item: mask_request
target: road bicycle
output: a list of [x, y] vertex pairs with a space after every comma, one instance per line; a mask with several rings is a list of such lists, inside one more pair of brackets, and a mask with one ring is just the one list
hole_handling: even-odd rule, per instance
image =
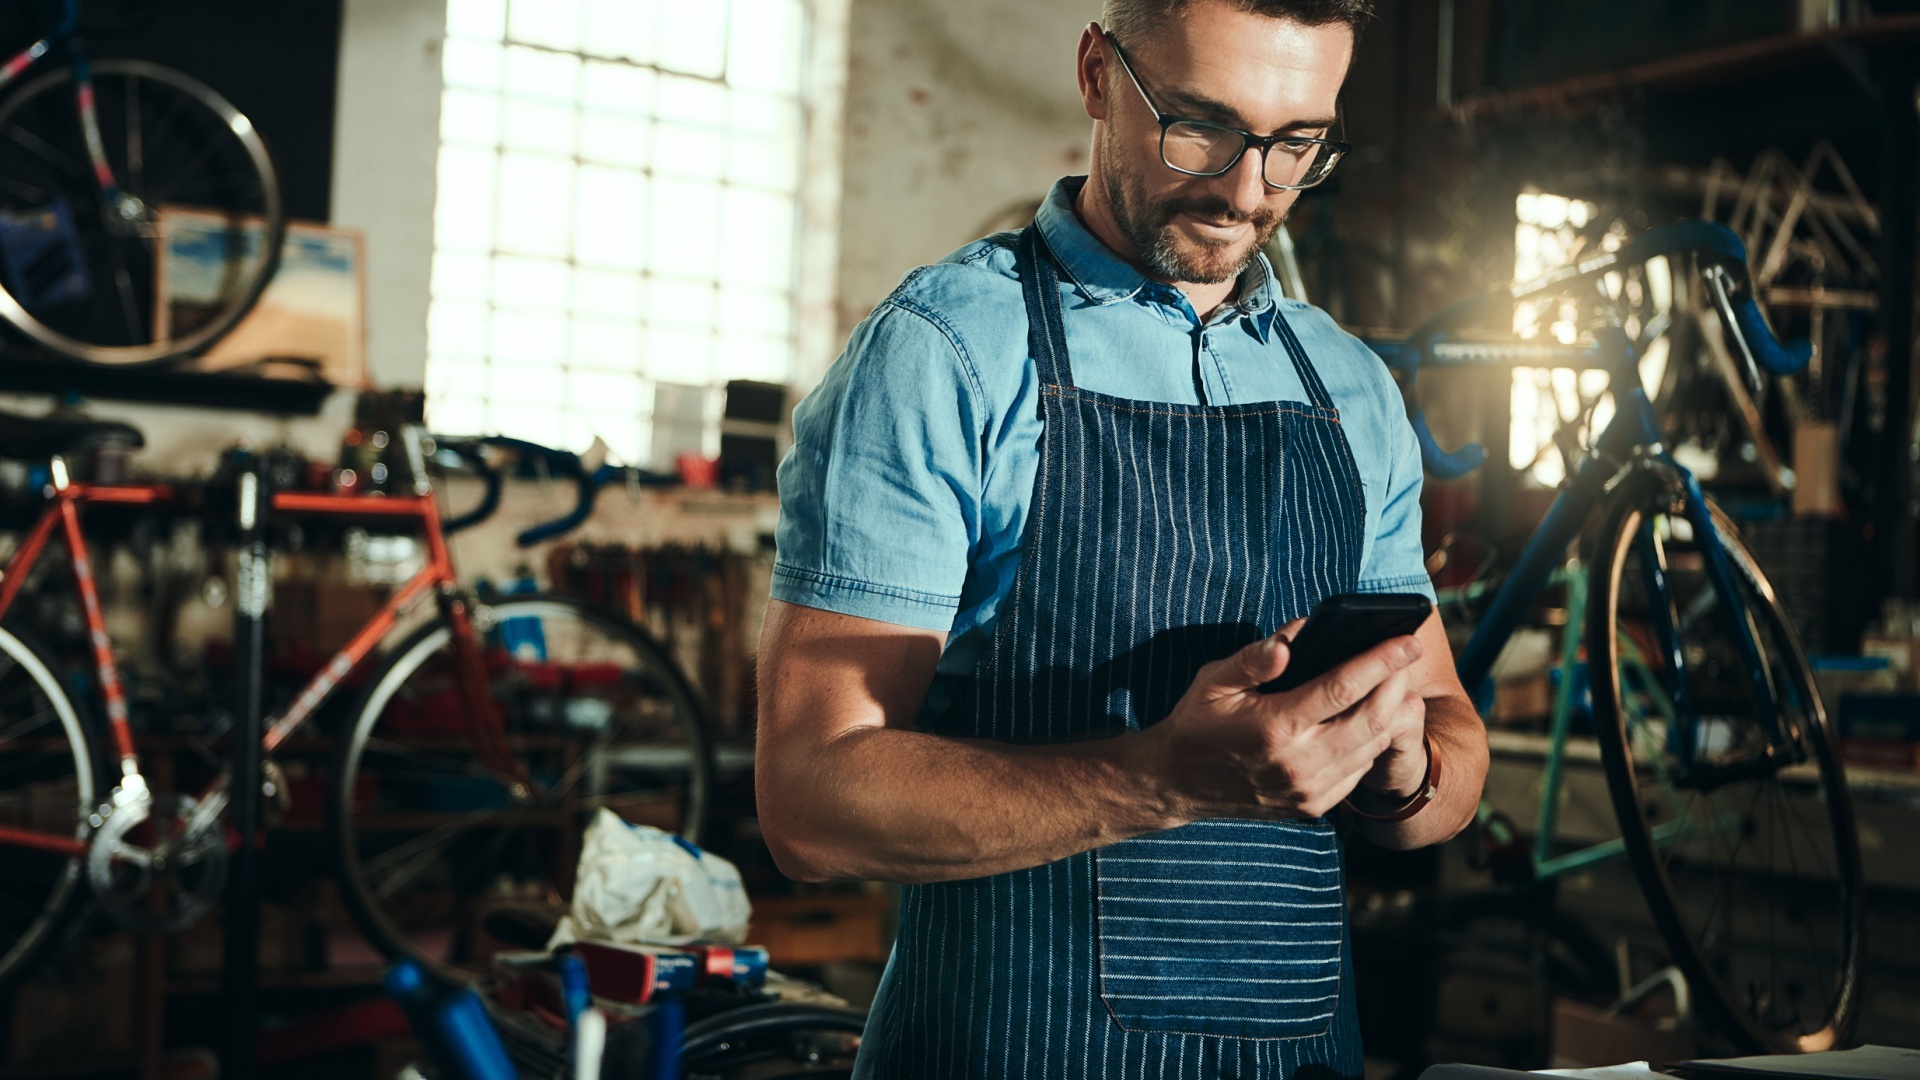
[[[1567, 608], [1529, 877], [1546, 880], [1624, 856], [1631, 864], [1672, 960], [1688, 980], [1695, 1006], [1736, 1042], [1755, 1050], [1814, 1051], [1842, 1045], [1858, 1016], [1863, 914], [1860, 856], [1847, 785], [1814, 678], [1788, 613], [1732, 523], [1672, 454], [1642, 382], [1638, 360], [1672, 319], [1627, 312], [1654, 264], [1671, 273], [1677, 295], [1696, 287], [1758, 390], [1762, 372], [1786, 377], [1808, 363], [1810, 349], [1778, 342], [1750, 294], [1743, 244], [1723, 226], [1692, 221], [1655, 230], [1547, 276], [1443, 311], [1382, 354], [1409, 390], [1409, 410], [1428, 471], [1451, 479], [1479, 467], [1486, 454], [1476, 445], [1451, 453], [1440, 448], [1410, 392], [1421, 363], [1512, 363], [1518, 355], [1548, 355], [1550, 365], [1607, 371], [1614, 413], [1583, 453], [1503, 583], [1442, 599], [1481, 607], [1475, 629], [1455, 662], [1469, 692], [1482, 692], [1497, 657], [1543, 592], [1564, 584]], [[1621, 838], [1568, 852], [1555, 837], [1582, 642], [1593, 725]], [[1467, 329], [1520, 303], [1569, 296], [1597, 318], [1590, 345], [1487, 344]]]
[[[584, 824], [601, 807], [698, 838], [713, 784], [713, 750], [702, 704], [674, 662], [643, 630], [609, 614], [557, 596], [475, 595], [458, 584], [445, 534], [497, 507], [501, 476], [485, 461], [486, 440], [434, 440], [409, 426], [395, 491], [383, 495], [282, 490], [260, 496], [274, 527], [370, 522], [422, 538], [425, 562], [263, 730], [269, 789], [285, 790], [274, 753], [331, 754], [324, 825], [342, 898], [366, 937], [390, 957], [411, 956], [445, 978], [471, 977], [445, 929], [477, 923], [477, 911], [502, 878], [568, 897]], [[159, 791], [132, 725], [80, 517], [85, 506], [192, 507], [193, 491], [165, 484], [87, 484], [69, 476], [67, 458], [109, 440], [139, 446], [139, 433], [125, 424], [0, 416], [0, 456], [46, 464], [45, 506], [6, 562], [0, 588], [0, 983], [28, 971], [87, 896], [129, 928], [166, 932], [200, 917], [218, 897], [230, 841], [224, 815], [235, 781], [223, 770], [192, 790]], [[10, 611], [55, 537], [63, 541], [90, 647], [84, 663], [63, 665]], [[427, 459], [466, 461], [488, 479], [481, 508], [445, 523], [427, 469]], [[352, 699], [330, 736], [310, 733], [322, 705], [351, 687]], [[270, 578], [242, 563], [233, 592], [258, 599]], [[516, 451], [548, 453], [561, 475], [571, 454], [501, 439]], [[212, 521], [218, 484], [208, 485], [200, 514]]]
[[91, 59], [78, 37], [79, 0], [64, 0], [60, 22], [52, 33], [0, 64], [0, 317], [47, 350], [75, 359], [104, 364], [161, 364], [202, 351], [226, 334], [253, 308], [279, 265], [286, 223], [276, 171], [263, 141], [249, 118], [202, 82], [162, 65], [137, 59]]

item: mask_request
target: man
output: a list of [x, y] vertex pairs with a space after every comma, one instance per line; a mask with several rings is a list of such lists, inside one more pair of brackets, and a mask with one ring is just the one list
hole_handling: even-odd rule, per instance
[[912, 274], [854, 333], [847, 350], [796, 414], [796, 447], [782, 467], [778, 567], [762, 645], [757, 779], [762, 828], [781, 869], [797, 879], [862, 878], [904, 882], [899, 936], [864, 1038], [856, 1075], [893, 1078], [1086, 1076], [1323, 1077], [1361, 1074], [1337, 837], [1323, 815], [1347, 801], [1367, 839], [1398, 849], [1444, 841], [1471, 820], [1486, 766], [1484, 733], [1455, 677], [1438, 619], [1288, 693], [1258, 690], [1285, 669], [1293, 623], [1329, 593], [1430, 591], [1419, 548], [1420, 460], [1395, 389], [1379, 361], [1317, 310], [1282, 297], [1259, 250], [1297, 198], [1339, 158], [1337, 102], [1366, 0], [1111, 0], [1080, 42], [1077, 74], [1095, 135], [1090, 177], [1059, 182], [1028, 231], [988, 238]]

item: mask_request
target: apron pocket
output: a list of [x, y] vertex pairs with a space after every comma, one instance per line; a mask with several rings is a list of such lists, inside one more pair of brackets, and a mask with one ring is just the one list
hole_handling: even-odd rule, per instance
[[1215, 820], [1134, 838], [1095, 851], [1100, 991], [1106, 1006], [1123, 1030], [1247, 1038], [1288, 1038], [1321, 1034], [1329, 1028], [1339, 998], [1345, 912], [1338, 840], [1328, 823]]

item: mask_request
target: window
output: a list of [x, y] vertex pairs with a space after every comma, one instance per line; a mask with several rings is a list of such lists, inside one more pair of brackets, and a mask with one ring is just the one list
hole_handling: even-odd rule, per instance
[[448, 0], [427, 372], [428, 423], [448, 433], [502, 433], [580, 451], [599, 436], [621, 461], [667, 467], [676, 451], [716, 451], [720, 388], [730, 379], [789, 382], [795, 364], [797, 255], [805, 130], [801, 96], [808, 26], [803, 0]]
[[[1566, 463], [1553, 437], [1565, 426], [1577, 444], [1584, 446], [1605, 429], [1615, 412], [1607, 371], [1591, 369], [1515, 367], [1511, 375], [1509, 465], [1531, 486], [1554, 488], [1566, 478]], [[1532, 281], [1570, 264], [1585, 250], [1613, 251], [1627, 240], [1624, 222], [1600, 220], [1596, 203], [1528, 190], [1516, 197], [1515, 282]], [[1536, 303], [1516, 305], [1513, 328], [1520, 338], [1572, 345], [1583, 341], [1580, 304], [1570, 295], [1554, 295]], [[1671, 306], [1672, 283], [1666, 259], [1657, 258], [1646, 263], [1644, 276], [1606, 275], [1601, 284], [1608, 296], [1636, 310], [1646, 303], [1661, 311]], [[1669, 341], [1662, 334], [1641, 359], [1642, 378], [1649, 393], [1661, 383]], [[1630, 336], [1639, 334], [1638, 316], [1629, 316], [1625, 327]]]

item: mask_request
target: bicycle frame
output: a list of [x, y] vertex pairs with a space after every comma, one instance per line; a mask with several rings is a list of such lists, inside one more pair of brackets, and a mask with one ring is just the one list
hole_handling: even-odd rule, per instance
[[[1588, 455], [1560, 491], [1456, 660], [1456, 672], [1471, 694], [1485, 683], [1497, 657], [1559, 568], [1567, 552], [1620, 475], [1635, 462], [1649, 460], [1678, 479], [1685, 498], [1686, 518], [1704, 555], [1705, 570], [1716, 593], [1730, 603], [1739, 604], [1733, 572], [1697, 478], [1666, 451], [1657, 415], [1641, 384], [1635, 350], [1618, 329], [1605, 334], [1596, 349], [1614, 387], [1628, 386], [1626, 393], [1615, 392], [1616, 413]], [[1561, 640], [1560, 681], [1555, 695], [1532, 860], [1536, 879], [1559, 875], [1624, 855], [1624, 842], [1616, 839], [1555, 857], [1553, 852], [1566, 739], [1569, 734], [1573, 669], [1585, 619], [1585, 579], [1576, 572], [1568, 581], [1568, 621]], [[1692, 774], [1703, 783], [1719, 782], [1718, 774], [1699, 774], [1692, 757], [1697, 741], [1686, 686], [1687, 661], [1669, 607], [1654, 605], [1654, 635], [1668, 678], [1661, 681], [1641, 664], [1643, 678], [1664, 685], [1673, 709], [1666, 732], [1684, 777]], [[1748, 618], [1730, 620], [1772, 750], [1798, 756], [1781, 725], [1777, 703]], [[1664, 565], [1649, 524], [1635, 542], [1649, 596], [1665, 595]], [[1656, 839], [1675, 843], [1697, 826], [1677, 820], [1655, 830]]]
[[78, 23], [78, 0], [65, 0], [61, 21], [50, 35], [35, 42], [0, 66], [0, 91], [60, 43], [67, 45], [74, 72], [76, 102], [91, 169], [106, 206], [117, 209], [122, 202], [120, 188], [107, 159], [99, 126], [91, 67], [85, 52], [79, 48], [75, 35]]
[[[487, 676], [468, 607], [455, 591], [455, 576], [434, 496], [429, 488], [420, 494], [378, 497], [296, 492], [275, 493], [270, 504], [275, 513], [298, 517], [411, 519], [427, 537], [427, 564], [395, 592], [358, 633], [307, 683], [283, 715], [267, 720], [262, 753], [269, 755], [302, 727], [389, 634], [406, 611], [430, 593], [437, 596], [451, 627], [459, 691], [481, 761], [525, 792], [533, 785], [509, 750], [499, 712], [487, 691]], [[64, 461], [54, 457], [50, 501], [8, 561], [0, 580], [0, 617], [4, 617], [57, 528], [65, 543], [86, 625], [113, 749], [119, 760], [122, 786], [145, 786], [124, 695], [99, 602], [92, 563], [80, 525], [80, 507], [85, 503], [153, 505], [172, 500], [175, 491], [166, 485], [95, 485], [68, 482]], [[0, 845], [35, 849], [79, 857], [87, 852], [88, 842], [70, 835], [0, 825]], [[201, 796], [222, 794], [227, 780], [223, 774]]]

